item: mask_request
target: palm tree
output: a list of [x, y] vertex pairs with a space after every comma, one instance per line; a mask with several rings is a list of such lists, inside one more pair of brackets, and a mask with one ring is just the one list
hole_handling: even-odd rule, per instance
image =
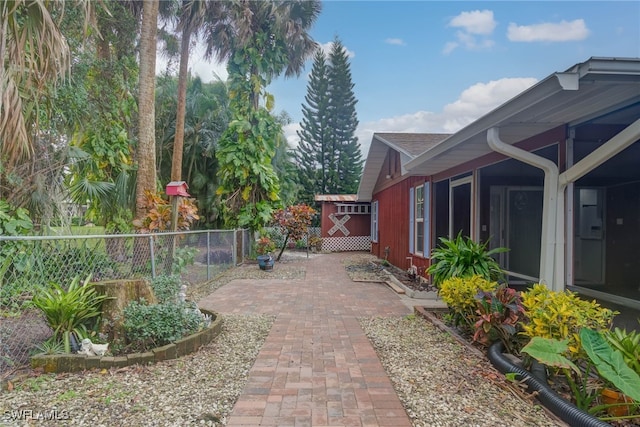
[[[0, 152], [6, 173], [20, 161], [28, 158], [34, 153], [31, 128], [35, 121], [38, 108], [39, 92], [49, 83], [66, 74], [70, 67], [69, 50], [67, 43], [49, 9], [57, 8], [64, 11], [64, 1], [35, 0], [5, 0], [0, 3], [0, 80], [0, 134], [2, 142]], [[87, 11], [91, 7], [88, 1], [83, 3]]]
[[177, 106], [175, 128], [175, 137], [173, 147], [171, 178], [172, 182], [181, 180], [183, 151], [187, 84], [188, 76], [188, 64], [192, 34], [197, 36], [204, 23], [207, 12], [211, 13], [214, 9], [216, 10], [220, 7], [221, 3], [216, 1], [210, 2], [207, 0], [182, 0], [179, 12], [179, 18], [178, 29], [181, 30], [181, 40], [178, 85], [177, 100]]
[[138, 107], [139, 121], [137, 159], [138, 166], [136, 188], [136, 207], [135, 218], [142, 218], [146, 213], [144, 206], [141, 199], [144, 195], [145, 190], [154, 192], [156, 188], [156, 160], [155, 137], [155, 76], [158, 10], [159, 10], [159, 0], [143, 1], [143, 5], [140, 44], [139, 98]]
[[[200, 78], [189, 78], [186, 96], [183, 168], [185, 172], [184, 177], [189, 184], [189, 191], [197, 200], [199, 212], [205, 226], [210, 227], [217, 218], [219, 208], [215, 194], [217, 183], [215, 179], [217, 167], [215, 152], [219, 139], [229, 122], [228, 95], [225, 82], [203, 83]], [[173, 146], [176, 129], [175, 117], [176, 95], [175, 86], [176, 78], [164, 76], [159, 81], [156, 102], [158, 107], [157, 133], [160, 137], [162, 147], [159, 165], [160, 179], [168, 179], [174, 159], [170, 159], [171, 152], [175, 150]]]
[[[221, 7], [210, 9], [203, 31], [206, 44], [206, 57], [214, 56], [223, 61], [227, 61], [247, 48], [257, 48], [263, 61], [252, 65], [249, 75], [263, 77], [265, 86], [284, 71], [285, 77], [300, 76], [306, 59], [315, 51], [317, 44], [309, 35], [308, 31], [320, 14], [321, 2], [316, 0], [261, 1], [241, 0], [233, 0], [222, 3]], [[261, 87], [256, 85], [250, 97], [254, 110], [258, 109]]]

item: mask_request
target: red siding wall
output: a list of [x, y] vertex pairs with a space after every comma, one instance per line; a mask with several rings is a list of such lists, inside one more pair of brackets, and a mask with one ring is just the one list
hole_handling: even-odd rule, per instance
[[[350, 218], [344, 225], [350, 233], [349, 236], [369, 236], [371, 231], [371, 219], [369, 214], [350, 214]], [[334, 202], [322, 202], [321, 229], [321, 237], [344, 237], [344, 234], [339, 230], [331, 236], [327, 233], [334, 225], [334, 224], [329, 217], [330, 214], [337, 212], [337, 207]], [[338, 218], [341, 219], [343, 215], [339, 215]]]
[[385, 248], [389, 247], [389, 253], [387, 259], [391, 264], [406, 270], [410, 265], [407, 257], [412, 256], [414, 265], [426, 268], [429, 264], [429, 260], [422, 257], [413, 256], [409, 252], [409, 194], [410, 188], [425, 182], [425, 177], [410, 177], [398, 183], [375, 194], [372, 200], [378, 202], [379, 223], [378, 242], [372, 244], [372, 253], [381, 259], [385, 259]]

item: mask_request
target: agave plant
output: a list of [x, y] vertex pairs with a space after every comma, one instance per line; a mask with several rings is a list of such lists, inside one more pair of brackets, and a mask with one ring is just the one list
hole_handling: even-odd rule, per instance
[[427, 271], [428, 274], [432, 275], [434, 285], [438, 287], [443, 281], [452, 277], [466, 277], [477, 275], [482, 277], [490, 281], [497, 281], [503, 278], [504, 274], [497, 261], [491, 256], [495, 254], [507, 251], [509, 249], [500, 247], [491, 250], [487, 250], [488, 241], [484, 243], [477, 243], [459, 233], [455, 239], [440, 238], [441, 245], [433, 250], [431, 256], [431, 264]]
[[33, 304], [43, 312], [48, 323], [53, 330], [55, 339], [63, 342], [65, 352], [71, 353], [71, 335], [81, 336], [90, 322], [101, 315], [101, 303], [109, 297], [97, 293], [93, 285], [89, 283], [90, 275], [82, 283], [77, 275], [66, 289], [58, 283], [52, 282], [50, 289], [44, 289], [33, 298]]

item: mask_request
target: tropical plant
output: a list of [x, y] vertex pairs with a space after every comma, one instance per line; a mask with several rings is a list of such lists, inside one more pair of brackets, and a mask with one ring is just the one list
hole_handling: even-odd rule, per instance
[[256, 246], [256, 251], [258, 255], [265, 255], [269, 254], [275, 250], [276, 246], [274, 242], [268, 237], [264, 236], [259, 239], [258, 240]]
[[[587, 385], [592, 367], [596, 369], [599, 375], [632, 399], [640, 402], [640, 376], [625, 363], [621, 353], [609, 345], [604, 337], [600, 332], [587, 328], [581, 328], [579, 334], [585, 357], [578, 364], [565, 357], [571, 353], [568, 343], [568, 339], [561, 340], [550, 338], [535, 337], [521, 350], [542, 363], [561, 370], [572, 392], [578, 407], [591, 413], [597, 413], [609, 405], [600, 405], [589, 407], [596, 397], [593, 389]], [[580, 369], [579, 365], [586, 366], [585, 373]]]
[[64, 345], [60, 341], [56, 340], [56, 337], [52, 337], [35, 346], [33, 350], [33, 354], [44, 354], [48, 355], [61, 354], [65, 352]]
[[91, 322], [95, 323], [101, 314], [101, 303], [110, 297], [98, 294], [93, 284], [89, 283], [90, 275], [82, 283], [77, 275], [70, 283], [66, 289], [58, 283], [50, 282], [50, 289], [44, 289], [33, 297], [33, 305], [41, 310], [53, 331], [55, 337], [64, 344], [65, 353], [71, 352], [71, 335], [75, 334], [77, 338], [84, 336], [87, 330], [91, 326]]
[[[569, 351], [568, 339], [561, 340], [539, 337], [533, 337], [530, 342], [520, 351], [529, 355], [544, 365], [557, 369], [562, 372], [572, 393], [577, 407], [586, 411], [589, 407], [596, 397], [593, 389], [588, 386], [588, 375], [584, 375], [578, 366], [566, 357]], [[587, 368], [587, 373], [590, 369], [590, 364]]]
[[488, 345], [497, 339], [500, 339], [509, 353], [517, 353], [517, 334], [520, 322], [524, 319], [524, 307], [522, 306], [520, 294], [515, 290], [502, 283], [497, 289], [490, 291], [481, 291], [476, 295], [477, 305], [476, 313], [480, 316], [474, 325], [475, 333], [472, 340]]
[[439, 295], [449, 308], [453, 323], [457, 326], [462, 326], [471, 330], [478, 320], [476, 295], [482, 291], [487, 292], [495, 290], [498, 286], [497, 282], [492, 282], [478, 275], [468, 277], [452, 277], [443, 281], [439, 290]]
[[577, 360], [583, 358], [579, 332], [582, 327], [602, 331], [610, 329], [614, 316], [619, 313], [600, 306], [595, 300], [589, 301], [579, 298], [577, 294], [568, 290], [561, 292], [552, 291], [542, 284], [535, 284], [530, 290], [522, 292], [521, 296], [528, 322], [523, 323], [523, 334], [528, 337], [539, 337], [563, 340], [567, 339], [571, 360]]
[[[45, 87], [66, 74], [70, 66], [69, 48], [66, 40], [59, 28], [59, 21], [56, 16], [64, 16], [65, 2], [45, 0], [39, 1], [16, 0], [0, 2], [0, 57], [3, 61], [0, 65], [0, 97], [1, 101], [0, 116], [0, 134], [4, 136], [0, 152], [5, 170], [0, 172], [9, 173], [19, 161], [29, 158], [34, 153], [32, 128], [37, 124], [39, 108], [41, 101], [40, 93]], [[86, 30], [94, 5], [89, 1], [81, 1], [79, 10], [84, 12]]]
[[267, 85], [276, 77], [284, 72], [285, 76], [300, 75], [306, 58], [316, 47], [307, 32], [320, 12], [320, 3], [316, 1], [292, 1], [288, 2], [227, 2], [223, 15], [212, 15], [206, 30], [207, 55], [215, 54], [221, 59], [226, 59], [229, 78], [231, 121], [228, 128], [220, 142], [216, 156], [219, 162], [220, 187], [217, 192], [224, 202], [223, 216], [228, 227], [240, 226], [258, 230], [270, 221], [273, 210], [279, 207], [279, 181], [272, 164], [281, 127], [271, 114], [274, 104], [274, 97], [266, 92]]
[[306, 235], [308, 228], [311, 224], [313, 217], [316, 212], [314, 209], [307, 205], [303, 204], [288, 206], [287, 208], [278, 210], [274, 215], [274, 221], [277, 226], [281, 228], [282, 232], [285, 236], [283, 244], [276, 260], [279, 261], [290, 238], [294, 242], [301, 239]]
[[582, 346], [601, 377], [612, 383], [617, 388], [626, 395], [640, 403], [640, 376], [626, 364], [622, 353], [618, 350], [611, 347], [601, 333], [588, 328], [581, 328], [580, 333]]
[[[143, 198], [138, 199], [138, 203], [142, 206], [146, 213], [143, 217], [133, 221], [133, 225], [142, 233], [146, 233], [171, 230], [172, 212], [172, 205], [159, 194], [154, 192], [146, 191]], [[186, 198], [181, 198], [178, 208], [177, 226], [177, 230], [189, 230], [194, 221], [198, 220], [197, 209], [193, 200]]]
[[627, 365], [640, 375], [640, 334], [637, 330], [628, 331], [617, 327], [610, 331], [605, 331], [605, 337], [611, 346], [621, 353]]
[[[189, 184], [189, 192], [196, 199], [202, 225], [207, 228], [219, 226], [221, 218], [221, 203], [215, 192], [218, 186], [217, 177], [218, 162], [215, 155], [220, 137], [228, 125], [229, 120], [228, 97], [226, 83], [220, 81], [204, 84], [200, 78], [191, 78], [188, 83], [186, 98], [186, 110], [183, 143], [182, 179]], [[171, 180], [171, 167], [175, 159], [172, 155], [174, 149], [176, 128], [175, 119], [176, 101], [175, 97], [176, 85], [175, 78], [168, 76], [161, 76], [158, 81], [158, 88], [156, 96], [156, 133], [161, 144], [158, 161], [160, 179], [162, 183]]]
[[491, 250], [487, 250], [487, 246], [488, 242], [482, 243], [478, 243], [465, 236], [464, 237], [461, 232], [453, 239], [449, 239], [444, 237], [440, 237], [440, 246], [432, 250], [431, 259], [431, 264], [427, 270], [428, 274], [432, 275], [433, 283], [437, 288], [445, 280], [452, 277], [464, 277], [477, 275], [491, 281], [497, 281], [502, 279], [504, 274], [498, 263], [492, 256], [499, 253], [509, 250], [505, 248], [495, 248]]

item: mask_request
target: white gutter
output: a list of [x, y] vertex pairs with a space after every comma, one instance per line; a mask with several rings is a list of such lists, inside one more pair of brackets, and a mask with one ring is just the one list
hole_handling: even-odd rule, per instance
[[499, 128], [493, 127], [487, 130], [487, 140], [491, 149], [497, 152], [543, 170], [545, 175], [544, 183], [542, 228], [539, 281], [554, 291], [563, 289], [564, 281], [558, 282], [554, 281], [554, 263], [556, 251], [556, 225], [558, 206], [557, 196], [559, 171], [555, 163], [551, 161], [519, 148], [505, 143], [499, 139]]

